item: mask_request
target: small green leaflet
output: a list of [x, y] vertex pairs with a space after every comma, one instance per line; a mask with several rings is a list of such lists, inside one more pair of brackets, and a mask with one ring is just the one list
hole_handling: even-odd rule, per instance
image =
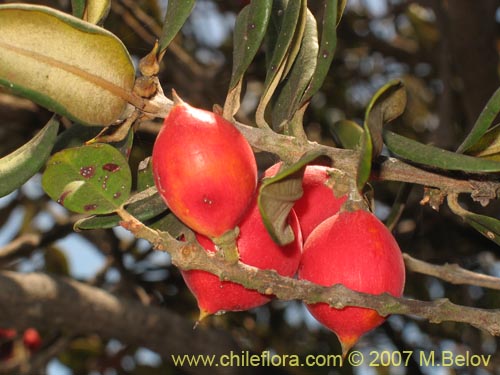
[[0, 197], [5, 196], [19, 187], [35, 174], [45, 164], [56, 141], [60, 123], [58, 117], [54, 116], [51, 119], [39, 133], [26, 144], [9, 154], [0, 159]]

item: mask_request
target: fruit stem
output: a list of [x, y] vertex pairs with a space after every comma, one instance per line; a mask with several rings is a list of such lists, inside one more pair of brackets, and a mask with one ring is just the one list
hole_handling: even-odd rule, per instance
[[225, 261], [231, 264], [236, 264], [239, 260], [239, 253], [236, 241], [239, 235], [239, 228], [235, 226], [235, 228], [226, 232], [222, 235], [218, 237], [212, 238], [213, 243], [215, 244], [218, 250], [217, 254], [220, 254]]
[[363, 197], [357, 188], [356, 181], [352, 178], [347, 177], [347, 180], [349, 185], [349, 189], [348, 198], [341, 207], [341, 211], [345, 211], [352, 212], [362, 209], [363, 210], [369, 211], [368, 207]]

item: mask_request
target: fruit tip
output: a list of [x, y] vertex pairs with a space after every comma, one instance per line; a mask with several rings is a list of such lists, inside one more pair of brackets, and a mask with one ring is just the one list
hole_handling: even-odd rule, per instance
[[177, 93], [175, 89], [172, 89], [172, 96], [174, 104], [175, 105], [180, 105], [185, 103], [180, 97]]
[[201, 322], [203, 320], [207, 317], [211, 315], [212, 314], [208, 311], [202, 308], [200, 308], [200, 310], [198, 318], [193, 327], [193, 330], [197, 328]]
[[341, 345], [342, 353], [342, 358], [345, 359], [350, 349], [356, 344], [359, 339], [359, 337], [358, 336], [340, 337], [338, 334], [337, 336]]

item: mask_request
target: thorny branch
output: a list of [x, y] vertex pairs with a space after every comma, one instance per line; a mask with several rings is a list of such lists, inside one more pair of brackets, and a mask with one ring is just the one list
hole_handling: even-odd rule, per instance
[[[473, 199], [483, 203], [495, 198], [500, 191], [500, 181], [497, 175], [489, 175], [449, 174], [446, 170], [428, 169], [410, 164], [393, 157], [380, 156], [375, 160], [372, 170], [372, 179], [380, 180], [406, 182], [439, 189], [445, 195], [451, 193], [469, 193]], [[291, 162], [296, 161], [307, 152], [313, 150], [319, 151], [332, 160], [332, 166], [343, 171], [351, 176], [355, 176], [360, 151], [336, 148], [308, 141], [301, 141], [296, 138], [274, 132], [270, 129], [254, 127], [235, 121], [236, 126], [256, 151], [265, 151], [278, 155], [282, 160]], [[172, 107], [172, 102], [168, 99], [161, 95], [157, 95], [153, 100], [160, 110], [153, 114], [157, 117], [166, 118]], [[159, 131], [159, 125], [157, 129], [148, 124], [148, 131]]]
[[272, 270], [262, 270], [240, 262], [234, 263], [227, 262], [223, 259], [208, 253], [199, 245], [194, 242], [181, 242], [176, 240], [167, 233], [154, 230], [142, 224], [124, 210], [119, 210], [119, 214], [123, 220], [121, 225], [132, 232], [136, 237], [145, 239], [152, 243], [156, 249], [166, 251], [171, 255], [173, 264], [184, 270], [197, 269], [206, 271], [218, 276], [222, 281], [232, 281], [264, 294], [273, 295], [282, 300], [301, 300], [307, 303], [325, 302], [338, 309], [348, 306], [356, 306], [374, 309], [382, 316], [386, 316], [390, 314], [404, 314], [426, 319], [432, 323], [440, 323], [444, 321], [450, 321], [466, 323], [500, 337], [500, 310], [489, 310], [457, 305], [446, 299], [441, 299], [430, 302], [403, 298], [397, 298], [388, 294], [378, 295], [372, 295], [351, 290], [341, 285], [336, 285], [329, 287], [322, 286], [303, 280], [299, 280], [282, 276]]

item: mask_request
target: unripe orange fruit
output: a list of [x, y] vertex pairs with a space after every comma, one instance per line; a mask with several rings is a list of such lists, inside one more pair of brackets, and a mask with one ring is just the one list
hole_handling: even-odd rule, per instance
[[[388, 293], [399, 298], [404, 290], [405, 270], [402, 255], [398, 245], [391, 233], [372, 213], [362, 210], [352, 212], [344, 211], [324, 221], [311, 233], [304, 246], [304, 251], [299, 269], [298, 277], [325, 286], [340, 284], [357, 291], [372, 294]], [[346, 307], [340, 310], [334, 308], [325, 303], [317, 303], [306, 306], [316, 319], [335, 333], [341, 342], [344, 355], [358, 340], [365, 333], [380, 325], [385, 319], [372, 309], [356, 307]]]
[[190, 228], [197, 232], [210, 237], [217, 237], [237, 226], [252, 200], [255, 193], [257, 181], [257, 167], [251, 147], [247, 141], [234, 125], [220, 116], [211, 112], [195, 108], [181, 101], [175, 105], [167, 117], [154, 145], [152, 157], [153, 172], [157, 189], [173, 213]]
[[[295, 214], [292, 210], [288, 220], [295, 234], [295, 239], [291, 244], [284, 246], [277, 245], [269, 235], [262, 221], [256, 199], [254, 199], [252, 206], [239, 225], [240, 231], [237, 241], [240, 262], [262, 269], [272, 269], [284, 276], [293, 276], [297, 272], [302, 251], [302, 239], [298, 221]], [[238, 284], [228, 281], [222, 281], [216, 276], [203, 270], [180, 271], [188, 287], [196, 297], [200, 311], [200, 318], [210, 314], [226, 311], [244, 311], [265, 304], [271, 300], [272, 296], [262, 294], [254, 290], [249, 290]], [[207, 252], [215, 252], [216, 248], [210, 239], [197, 234], [197, 239]]]

